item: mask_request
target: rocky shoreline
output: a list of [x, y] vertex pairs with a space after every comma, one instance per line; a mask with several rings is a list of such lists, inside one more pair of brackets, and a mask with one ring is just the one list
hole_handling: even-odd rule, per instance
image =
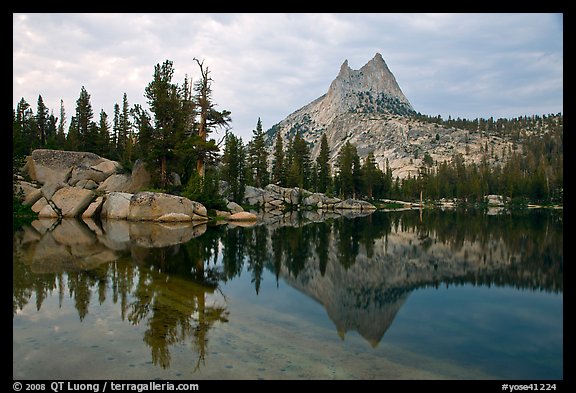
[[[14, 182], [15, 186], [14, 193], [15, 197], [21, 197], [24, 204], [29, 205], [39, 218], [58, 218], [79, 217], [83, 219], [124, 219], [130, 221], [178, 222], [192, 221], [200, 223], [210, 220], [206, 207], [200, 203], [181, 196], [157, 192], [144, 191], [150, 184], [151, 177], [140, 160], [136, 162], [130, 174], [124, 173], [119, 163], [99, 156], [93, 153], [40, 149], [36, 149], [28, 157], [22, 171], [30, 181], [19, 175]], [[353, 211], [370, 212], [377, 210], [375, 206], [365, 201], [354, 199], [343, 200], [298, 188], [286, 188], [270, 184], [263, 189], [247, 186], [242, 203], [255, 207], [255, 211], [247, 212], [237, 203], [228, 200], [227, 207], [229, 211], [216, 211], [217, 218], [227, 221], [255, 221], [264, 216], [283, 216], [287, 210], [297, 210], [301, 209], [337, 212]], [[221, 188], [222, 195], [227, 195], [227, 185], [222, 181]], [[174, 179], [178, 179], [177, 174], [172, 174]]]

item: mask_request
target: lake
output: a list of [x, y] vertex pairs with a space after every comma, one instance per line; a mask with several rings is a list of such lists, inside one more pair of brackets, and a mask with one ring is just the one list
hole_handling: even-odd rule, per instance
[[252, 226], [139, 223], [123, 221], [37, 220], [13, 233], [13, 379], [187, 379], [334, 379], [563, 380], [563, 210], [532, 209], [518, 213], [488, 214], [478, 211], [427, 209], [373, 213], [356, 217], [299, 212], [273, 217]]

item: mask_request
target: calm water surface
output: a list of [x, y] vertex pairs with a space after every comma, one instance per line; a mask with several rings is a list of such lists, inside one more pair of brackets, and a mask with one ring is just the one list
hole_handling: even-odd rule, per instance
[[488, 215], [479, 212], [417, 211], [377, 212], [365, 217], [319, 217], [313, 213], [291, 214], [248, 227], [139, 223], [121, 221], [39, 220], [13, 234], [13, 379], [490, 379], [563, 379], [563, 212], [535, 210], [517, 214]]

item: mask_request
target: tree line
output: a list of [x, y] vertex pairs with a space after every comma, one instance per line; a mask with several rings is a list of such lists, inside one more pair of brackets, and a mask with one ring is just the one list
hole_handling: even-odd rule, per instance
[[[495, 118], [453, 119], [450, 115], [446, 121], [440, 116], [429, 116], [418, 113], [414, 116], [417, 120], [436, 124], [441, 127], [464, 129], [486, 138], [485, 146], [481, 150], [483, 154], [480, 163], [466, 163], [461, 155], [455, 155], [450, 162], [434, 163], [429, 155], [424, 155], [423, 164], [417, 175], [404, 181], [403, 193], [406, 198], [414, 198], [421, 189], [432, 199], [443, 198], [460, 198], [479, 202], [486, 194], [499, 194], [522, 203], [529, 201], [540, 203], [562, 203], [563, 197], [563, 117], [562, 113], [543, 115], [522, 116], [515, 118]], [[501, 164], [488, 164], [489, 159], [495, 158], [493, 148], [489, 153], [488, 140], [492, 135], [511, 140], [513, 144], [503, 151]]]
[[445, 121], [441, 115], [433, 116], [422, 114], [418, 112], [414, 116], [416, 120], [436, 124], [448, 128], [455, 128], [481, 133], [484, 135], [497, 135], [502, 137], [509, 138], [513, 141], [518, 141], [528, 132], [541, 132], [544, 130], [557, 131], [563, 129], [563, 117], [561, 113], [544, 115], [521, 116], [514, 118], [501, 118], [495, 119], [491, 117], [487, 119], [483, 118], [468, 119], [458, 117], [455, 119], [450, 116]]
[[[361, 160], [355, 146], [348, 142], [337, 152], [334, 168], [330, 164], [331, 153], [325, 133], [321, 138], [320, 153], [314, 161], [311, 157], [311, 148], [297, 129], [287, 141], [278, 132], [273, 147], [268, 151], [260, 117], [250, 140], [246, 142], [229, 131], [231, 120], [230, 110], [217, 110], [212, 97], [212, 81], [209, 68], [195, 58], [201, 77], [194, 83], [186, 76], [181, 85], [173, 81], [174, 65], [170, 60], [155, 65], [152, 81], [143, 89], [150, 111], [138, 104], [130, 105], [125, 92], [121, 104], [115, 104], [112, 119], [102, 109], [96, 121], [87, 90], [82, 85], [73, 115], [66, 130], [66, 112], [61, 99], [58, 117], [48, 109], [39, 94], [35, 114], [30, 105], [23, 97], [13, 111], [13, 155], [15, 159], [29, 155], [34, 149], [41, 148], [92, 152], [104, 157], [118, 161], [129, 171], [136, 160], [143, 160], [152, 176], [154, 189], [183, 195], [212, 207], [222, 207], [223, 201], [218, 192], [219, 179], [228, 181], [233, 200], [241, 202], [246, 186], [263, 187], [270, 183], [285, 187], [297, 187], [343, 198], [353, 197], [374, 200], [385, 198], [398, 199], [417, 199], [421, 192], [429, 199], [450, 198], [479, 201], [487, 194], [499, 194], [514, 198], [525, 198], [540, 202], [561, 201], [563, 190], [563, 115], [536, 116], [513, 119], [447, 119], [415, 114], [417, 120], [489, 134], [497, 134], [521, 143], [521, 150], [511, 148], [503, 165], [488, 164], [488, 148], [481, 163], [466, 163], [462, 155], [456, 155], [448, 162], [435, 163], [427, 153], [417, 174], [403, 179], [394, 177], [387, 161], [381, 169], [371, 152]], [[224, 134], [219, 141], [211, 137], [212, 133], [223, 128]], [[171, 173], [179, 174], [180, 182], [172, 180]]]
[[[232, 134], [228, 135], [223, 158], [224, 168], [222, 179], [228, 181], [237, 200], [242, 196], [246, 185], [263, 186], [269, 182], [287, 187], [298, 187], [344, 198], [352, 197], [371, 200], [388, 199], [417, 200], [421, 193], [425, 199], [436, 200], [443, 198], [455, 198], [466, 203], [484, 203], [486, 195], [495, 194], [505, 196], [511, 201], [524, 205], [529, 201], [537, 203], [563, 203], [563, 127], [550, 127], [544, 132], [521, 133], [520, 143], [511, 145], [503, 153], [503, 159], [495, 163], [488, 163], [495, 153], [486, 147], [481, 149], [482, 157], [480, 162], [467, 162], [461, 153], [454, 154], [450, 160], [435, 162], [427, 151], [424, 155], [418, 172], [403, 179], [394, 176], [387, 159], [383, 169], [378, 165], [371, 151], [361, 160], [355, 146], [349, 142], [345, 143], [337, 154], [334, 169], [330, 164], [330, 151], [325, 133], [321, 138], [319, 154], [314, 162], [310, 157], [310, 148], [297, 131], [285, 149], [281, 135], [277, 132], [269, 171], [266, 162], [260, 121], [252, 141], [246, 146]], [[561, 118], [551, 117], [556, 125], [562, 122]]]
[[58, 118], [45, 105], [40, 94], [38, 98], [36, 115], [23, 97], [13, 111], [13, 153], [15, 157], [25, 156], [35, 149], [42, 148], [91, 152], [118, 161], [129, 170], [137, 159], [144, 160], [153, 176], [155, 187], [166, 190], [170, 188], [169, 173], [174, 172], [188, 180], [195, 171], [203, 177], [205, 172], [205, 164], [213, 160], [218, 148], [216, 141], [208, 136], [215, 130], [228, 127], [231, 120], [229, 111], [216, 109], [212, 97], [212, 81], [209, 68], [200, 61], [194, 58], [200, 70], [201, 76], [194, 84], [186, 76], [183, 84], [173, 82], [174, 70], [173, 62], [168, 60], [154, 67], [153, 79], [145, 88], [144, 94], [152, 114], [137, 103], [130, 107], [126, 93], [124, 93], [121, 106], [115, 103], [112, 121], [104, 110], [100, 111], [98, 120], [95, 119], [88, 91], [82, 86], [73, 115], [65, 131], [66, 113], [62, 99]]

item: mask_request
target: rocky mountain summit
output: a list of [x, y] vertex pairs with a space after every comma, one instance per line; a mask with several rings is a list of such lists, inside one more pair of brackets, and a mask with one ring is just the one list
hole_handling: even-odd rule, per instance
[[298, 131], [310, 147], [312, 159], [316, 158], [320, 149], [320, 138], [326, 134], [330, 150], [330, 162], [333, 168], [340, 148], [347, 142], [354, 144], [361, 159], [372, 152], [382, 171], [388, 161], [394, 177], [404, 178], [418, 173], [418, 169], [423, 163], [423, 155], [427, 152], [435, 162], [450, 161], [455, 153], [461, 153], [468, 162], [480, 162], [482, 155], [481, 150], [488, 143], [497, 157], [512, 144], [496, 135], [460, 129], [418, 120], [416, 112], [404, 94], [379, 52], [372, 59], [358, 70], [350, 69], [347, 59], [341, 66], [339, 73], [329, 87], [328, 92], [310, 103], [292, 113], [267, 131], [267, 143], [272, 153], [276, 134], [281, 133], [285, 147]]

